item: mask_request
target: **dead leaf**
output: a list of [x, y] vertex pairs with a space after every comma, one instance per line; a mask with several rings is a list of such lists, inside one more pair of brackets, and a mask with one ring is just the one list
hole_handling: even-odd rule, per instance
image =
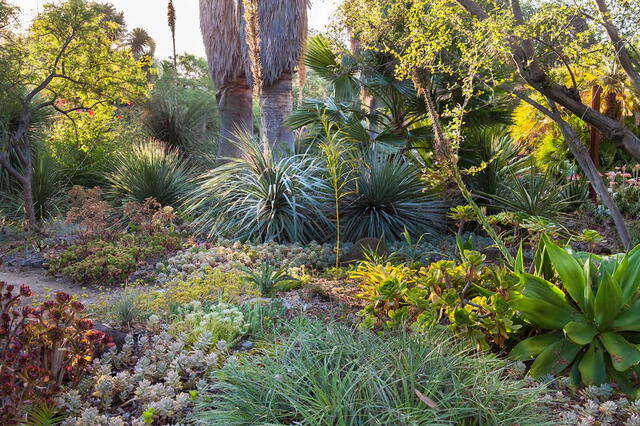
[[438, 409], [438, 405], [432, 400], [426, 396], [416, 389], [415, 388], [415, 393], [422, 402], [424, 403], [429, 407], [433, 409]]

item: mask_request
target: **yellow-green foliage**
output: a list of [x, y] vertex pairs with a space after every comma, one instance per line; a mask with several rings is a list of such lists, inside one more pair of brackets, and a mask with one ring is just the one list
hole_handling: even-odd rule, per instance
[[178, 313], [179, 319], [171, 324], [169, 329], [169, 333], [175, 336], [184, 335], [186, 344], [190, 346], [199, 341], [204, 345], [212, 346], [217, 344], [220, 340], [224, 340], [227, 344], [231, 345], [241, 336], [247, 332], [247, 325], [243, 313], [236, 307], [232, 305], [224, 303], [210, 304], [204, 305], [197, 300], [179, 308]]
[[415, 328], [429, 327], [438, 324], [449, 325], [478, 348], [503, 347], [507, 339], [517, 332], [521, 326], [516, 319], [514, 312], [507, 303], [511, 296], [511, 290], [515, 284], [515, 277], [501, 269], [485, 266], [483, 254], [465, 249], [463, 262], [444, 260], [414, 270], [404, 265], [380, 264], [363, 261], [350, 276], [361, 280], [361, 297], [369, 303], [358, 313], [363, 319], [362, 325], [369, 328], [379, 327], [392, 328], [411, 325]]
[[149, 312], [168, 312], [169, 308], [176, 304], [185, 304], [193, 301], [212, 302], [220, 300], [229, 301], [237, 301], [246, 297], [254, 297], [258, 295], [257, 289], [248, 283], [244, 282], [237, 272], [227, 272], [211, 267], [204, 267], [201, 274], [193, 274], [184, 279], [178, 278], [165, 282], [162, 286], [145, 288], [140, 293], [138, 302], [143, 310]]

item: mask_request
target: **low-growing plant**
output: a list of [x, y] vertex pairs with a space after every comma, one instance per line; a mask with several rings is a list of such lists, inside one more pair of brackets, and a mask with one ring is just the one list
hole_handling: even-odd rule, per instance
[[236, 302], [245, 297], [255, 297], [259, 295], [258, 290], [250, 284], [240, 279], [237, 271], [231, 272], [208, 266], [199, 271], [184, 278], [178, 277], [163, 282], [159, 288], [143, 287], [139, 289], [137, 299], [141, 309], [148, 312], [162, 313], [168, 311], [171, 306], [178, 304], [186, 304], [194, 300], [211, 303], [219, 300]]
[[617, 383], [623, 390], [637, 396], [637, 375], [640, 371], [640, 350], [636, 345], [640, 338], [640, 246], [625, 254], [602, 257], [586, 253], [575, 253], [554, 244], [544, 235], [536, 260], [536, 276], [520, 270], [522, 295], [510, 302], [520, 315], [532, 324], [548, 332], [522, 340], [510, 353], [511, 359], [522, 360], [535, 359], [530, 370], [531, 376], [556, 375], [568, 369], [573, 382], [589, 385], [598, 385], [610, 381]]
[[184, 334], [183, 341], [189, 346], [206, 336], [211, 345], [215, 345], [223, 339], [230, 348], [248, 329], [242, 312], [235, 306], [223, 302], [203, 304], [199, 301], [192, 301], [191, 303], [174, 308], [175, 318], [169, 329], [170, 333], [175, 336]]
[[268, 296], [277, 291], [288, 290], [300, 282], [299, 280], [288, 274], [286, 270], [282, 269], [278, 269], [265, 262], [264, 261], [256, 272], [246, 267], [241, 268], [244, 273], [243, 279], [257, 288], [262, 296]]
[[368, 303], [358, 314], [363, 318], [362, 326], [369, 328], [383, 327], [388, 328], [411, 327], [418, 329], [440, 324], [449, 326], [466, 339], [474, 346], [483, 349], [504, 347], [508, 339], [519, 333], [522, 326], [514, 311], [508, 303], [515, 288], [516, 281], [514, 276], [504, 269], [485, 265], [483, 255], [473, 250], [463, 250], [462, 261], [441, 260], [415, 270], [404, 265], [380, 264], [368, 261], [362, 262], [350, 276], [360, 280], [361, 292], [360, 296]]
[[16, 419], [21, 413], [23, 406], [48, 402], [63, 383], [76, 383], [83, 377], [90, 365], [96, 350], [102, 349], [111, 344], [108, 336], [101, 332], [93, 330], [93, 322], [83, 314], [85, 309], [82, 303], [75, 301], [66, 293], [59, 292], [51, 299], [34, 308], [27, 305], [21, 307], [27, 297], [33, 296], [31, 290], [24, 284], [16, 293], [14, 286], [0, 281], [0, 414], [3, 420]]
[[283, 332], [277, 333], [273, 341], [256, 359], [249, 357], [226, 365], [198, 398], [196, 409], [189, 420], [202, 424], [238, 425], [263, 424], [363, 425], [368, 424], [503, 424], [540, 425], [551, 424], [550, 415], [538, 402], [544, 392], [542, 387], [527, 387], [524, 382], [507, 378], [505, 362], [492, 356], [473, 354], [463, 345], [444, 334], [430, 330], [412, 335], [400, 333], [381, 336], [362, 330], [352, 330], [342, 325], [300, 318], [293, 321]]
[[137, 268], [139, 262], [151, 257], [162, 255], [168, 251], [177, 249], [182, 241], [182, 237], [174, 232], [158, 232], [151, 235], [122, 234], [114, 241], [93, 240], [85, 243], [71, 245], [60, 252], [53, 252], [48, 255], [48, 263], [51, 273], [58, 273], [71, 278], [77, 282], [104, 282], [112, 284], [122, 282]]

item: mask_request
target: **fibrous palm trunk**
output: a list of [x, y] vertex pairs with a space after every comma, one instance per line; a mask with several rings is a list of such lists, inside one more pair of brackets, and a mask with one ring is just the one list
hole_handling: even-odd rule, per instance
[[234, 80], [226, 82], [220, 88], [217, 96], [218, 100], [220, 119], [220, 130], [218, 150], [218, 158], [239, 158], [243, 156], [243, 152], [234, 142], [239, 132], [252, 134], [253, 128], [252, 99], [252, 91], [246, 78], [239, 77]]
[[240, 0], [200, 0], [200, 24], [210, 72], [212, 78], [219, 90], [217, 96], [220, 118], [220, 132], [218, 150], [218, 157], [241, 157], [243, 153], [235, 144], [238, 132], [244, 131], [251, 134], [253, 130], [252, 115], [252, 91], [244, 69], [241, 48], [240, 26], [242, 7]]
[[285, 120], [292, 110], [293, 106], [292, 75], [290, 72], [284, 72], [273, 83], [264, 86], [262, 91], [261, 100], [266, 136], [268, 142], [272, 153], [278, 157], [287, 154], [293, 154], [295, 150], [294, 141], [294, 136], [291, 130], [286, 127]]

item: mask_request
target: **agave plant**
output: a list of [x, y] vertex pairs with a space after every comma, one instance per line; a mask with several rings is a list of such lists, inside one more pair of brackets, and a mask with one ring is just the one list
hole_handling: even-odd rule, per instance
[[118, 155], [112, 171], [107, 177], [111, 187], [111, 194], [124, 200], [142, 202], [151, 196], [162, 205], [178, 206], [191, 187], [191, 173], [189, 168], [183, 161], [177, 151], [168, 148], [158, 141], [149, 140], [144, 143], [136, 146], [129, 152], [123, 152]]
[[280, 242], [308, 242], [314, 239], [326, 239], [333, 234], [333, 226], [323, 210], [329, 191], [327, 184], [323, 179], [323, 168], [319, 161], [308, 155], [297, 155], [276, 159], [268, 152], [262, 152], [258, 143], [248, 135], [238, 135], [236, 141], [246, 158], [228, 160], [201, 176], [198, 186], [188, 197], [189, 210], [196, 216], [194, 224], [202, 234], [221, 235], [242, 239], [274, 240]]
[[421, 181], [419, 170], [411, 163], [399, 156], [394, 156], [372, 151], [361, 164], [357, 164], [356, 175], [349, 183], [350, 187], [341, 201], [342, 230], [345, 241], [353, 241], [365, 237], [378, 238], [383, 237], [390, 240], [401, 240], [406, 229], [410, 235], [417, 236], [437, 230], [442, 226], [446, 207], [444, 203], [425, 192], [425, 184]]
[[[587, 385], [599, 385], [613, 380], [627, 392], [635, 392], [631, 379], [640, 372], [640, 350], [637, 344], [640, 340], [640, 245], [626, 254], [601, 257], [586, 253], [574, 253], [552, 243], [548, 237], [543, 236], [536, 258], [536, 276], [522, 271], [519, 274], [523, 288], [521, 296], [512, 302], [512, 306], [530, 323], [549, 332], [523, 340], [513, 348], [509, 356], [515, 360], [534, 360], [529, 373], [535, 377], [559, 373], [569, 368], [574, 383], [581, 381]], [[557, 275], [558, 284], [548, 281]]]
[[276, 269], [264, 261], [258, 271], [253, 271], [248, 268], [244, 267], [241, 268], [244, 273], [244, 280], [255, 285], [262, 296], [268, 296], [275, 290], [287, 283], [296, 283], [300, 281], [286, 273], [286, 270], [280, 269]]

